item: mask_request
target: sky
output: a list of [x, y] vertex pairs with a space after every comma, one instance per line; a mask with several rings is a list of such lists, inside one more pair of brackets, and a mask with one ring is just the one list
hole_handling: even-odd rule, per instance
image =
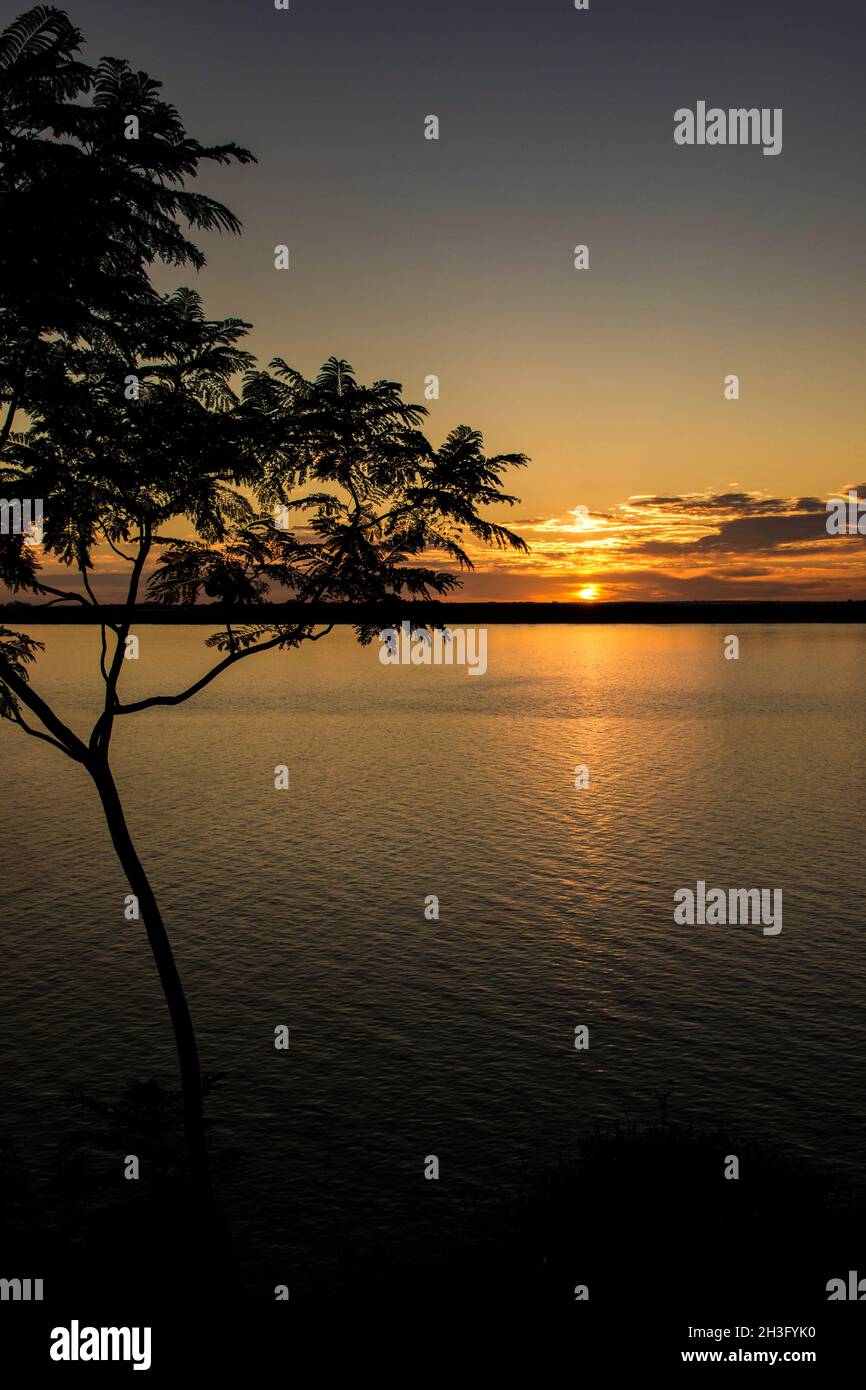
[[[257, 154], [258, 165], [205, 170], [198, 183], [243, 218], [242, 237], [200, 237], [209, 265], [198, 275], [185, 271], [214, 317], [238, 315], [255, 325], [247, 344], [263, 364], [277, 354], [310, 377], [330, 354], [349, 359], [361, 380], [398, 379], [408, 398], [429, 404], [428, 434], [435, 445], [459, 422], [481, 429], [489, 452], [526, 452], [532, 463], [507, 481], [522, 502], [493, 516], [517, 529], [532, 548], [529, 557], [481, 553], [462, 593], [473, 599], [856, 598], [863, 593], [864, 538], [826, 534], [826, 500], [854, 486], [866, 498], [864, 446], [864, 95], [862, 71], [866, 19], [857, 0], [591, 0], [587, 11], [566, 0], [296, 0], [284, 11], [265, 0], [75, 0], [65, 7], [86, 38], [88, 61], [109, 52], [158, 77], [192, 133], [204, 141], [236, 140]], [[782, 108], [783, 144], [776, 157], [755, 146], [677, 145], [674, 112], [701, 102], [717, 107]], [[98, 586], [113, 598], [118, 560], [100, 556]], [[290, 248], [290, 270], [274, 269], [274, 246]], [[439, 376], [440, 399], [424, 402], [425, 378]], [[575, 246], [589, 247], [589, 269], [574, 269]], [[439, 140], [424, 139], [429, 115], [439, 117]], [[739, 399], [726, 399], [725, 379], [739, 377]], [[1, 3], [4, 24], [25, 7]], [[157, 283], [174, 288], [177, 272], [159, 272]]]

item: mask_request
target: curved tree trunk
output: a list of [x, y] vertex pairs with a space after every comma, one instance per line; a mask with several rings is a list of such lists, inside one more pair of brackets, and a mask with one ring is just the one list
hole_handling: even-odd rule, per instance
[[205, 1205], [209, 1204], [211, 1195], [209, 1168], [205, 1137], [202, 1087], [197, 1045], [190, 1012], [169, 940], [152, 888], [131, 839], [120, 798], [107, 761], [101, 761], [90, 770], [100, 798], [113, 844], [130, 886], [137, 898], [173, 1026], [181, 1078], [185, 1139], [190, 1176], [194, 1190]]

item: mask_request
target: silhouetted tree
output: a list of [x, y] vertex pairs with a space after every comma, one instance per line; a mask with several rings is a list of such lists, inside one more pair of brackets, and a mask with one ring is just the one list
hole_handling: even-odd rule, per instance
[[[129, 602], [135, 602], [157, 519], [180, 495], [210, 536], [217, 535], [230, 500], [215, 477], [233, 475], [224, 458], [226, 402], [229, 376], [249, 362], [245, 354], [231, 358], [232, 345], [243, 332], [243, 325], [207, 326], [190, 298], [163, 299], [152, 286], [148, 272], [155, 262], [200, 268], [206, 260], [178, 221], [198, 229], [240, 230], [236, 217], [221, 204], [184, 186], [203, 161], [251, 160], [249, 152], [234, 145], [204, 146], [186, 132], [176, 110], [159, 98], [159, 84], [119, 59], [104, 58], [93, 68], [79, 59], [82, 36], [62, 10], [40, 6], [25, 12], [0, 37], [0, 485], [24, 485], [30, 497], [53, 497], [49, 548], [81, 575], [85, 593], [66, 594], [41, 581], [36, 553], [24, 535], [0, 535], [0, 580], [12, 589], [93, 603], [87, 572], [97, 537], [114, 546], [138, 527], [139, 554], [132, 562]], [[177, 1035], [183, 1079], [191, 1170], [206, 1184], [197, 1057], [185, 999], [158, 913], [151, 911], [148, 929]], [[129, 874], [141, 878], [107, 767], [110, 716], [90, 749], [30, 692], [24, 703], [37, 715], [44, 730], [29, 730], [89, 765], [111, 817], [112, 834]], [[24, 726], [18, 692], [37, 648], [28, 638], [2, 630], [0, 713]], [[111, 660], [103, 628], [103, 668], [108, 712], [113, 706], [127, 628], [117, 627]], [[160, 365], [142, 374], [147, 385], [135, 421], [126, 406], [123, 381], [141, 365], [141, 353]], [[186, 356], [188, 368], [179, 378], [175, 343]], [[175, 469], [157, 455], [169, 440]], [[133, 469], [144, 453], [147, 472], [140, 480]], [[15, 434], [16, 417], [31, 422], [25, 434]]]
[[[251, 153], [233, 144], [204, 146], [186, 132], [175, 108], [159, 98], [160, 84], [123, 61], [106, 56], [92, 68], [78, 58], [83, 37], [62, 10], [40, 5], [26, 12], [0, 35], [0, 408], [0, 446], [9, 435], [18, 409], [27, 410], [51, 385], [72, 344], [101, 343], [108, 334], [122, 342], [124, 325], [131, 320], [138, 325], [160, 308], [147, 271], [156, 262], [201, 268], [206, 258], [181, 227], [179, 217], [194, 229], [239, 231], [238, 219], [221, 204], [184, 186], [203, 162], [251, 161]], [[137, 138], [128, 138], [130, 117], [137, 121]]]
[[[108, 209], [95, 196], [91, 267], [86, 252], [86, 206], [79, 205], [67, 307], [52, 314], [23, 286], [8, 309], [19, 347], [39, 369], [8, 368], [4, 387], [10, 411], [24, 405], [27, 429], [8, 429], [0, 457], [1, 484], [46, 501], [42, 549], [78, 576], [80, 589], [59, 589], [44, 582], [36, 549], [19, 538], [0, 554], [0, 576], [10, 587], [101, 608], [90, 579], [95, 549], [106, 544], [130, 567], [122, 620], [101, 623], [104, 706], [85, 742], [36, 691], [28, 678], [41, 645], [26, 635], [0, 628], [0, 715], [78, 762], [93, 781], [119, 861], [137, 898], [174, 1028], [181, 1076], [188, 1166], [198, 1192], [209, 1192], [199, 1059], [191, 1017], [156, 896], [129, 833], [109, 761], [115, 721], [161, 705], [180, 705], [236, 664], [261, 652], [321, 639], [331, 629], [313, 620], [284, 624], [256, 620], [255, 608], [275, 587], [307, 605], [324, 599], [380, 603], [449, 592], [459, 577], [430, 563], [438, 554], [462, 569], [472, 568], [466, 540], [525, 550], [518, 535], [481, 517], [478, 507], [517, 501], [502, 490], [502, 472], [526, 462], [520, 453], [485, 457], [481, 435], [461, 425], [435, 450], [419, 429], [425, 408], [403, 402], [397, 382], [358, 383], [349, 364], [331, 357], [312, 382], [277, 359], [265, 373], [239, 345], [249, 326], [238, 320], [209, 321], [190, 289], [160, 298], [145, 280], [150, 259], [197, 260], [173, 220], [180, 213], [198, 225], [237, 226], [227, 210], [162, 183], [193, 171], [198, 160], [242, 153], [229, 146], [206, 150], [187, 138], [173, 110], [154, 100], [155, 83], [111, 59], [83, 76], [71, 57], [78, 38], [57, 11], [33, 11], [0, 38], [0, 68], [23, 110], [43, 86], [55, 104], [95, 83], [96, 124], [79, 162], [99, 194], [106, 162], [120, 180], [117, 201]], [[221, 654], [204, 676], [183, 690], [125, 702], [120, 689], [127, 640], [143, 586], [161, 604], [193, 603], [202, 595], [230, 604], [239, 617], [207, 640]], [[118, 141], [117, 124], [130, 110], [130, 94], [138, 98], [143, 120], [165, 123], [135, 176]], [[130, 293], [112, 300], [110, 246], [128, 225], [133, 251], [119, 268]], [[64, 157], [35, 159], [44, 204], [56, 178], [58, 202], [68, 180]], [[290, 530], [280, 507], [298, 512], [301, 524]], [[166, 529], [176, 521], [193, 536], [171, 536]], [[161, 165], [163, 153], [179, 149], [183, 156]], [[372, 627], [359, 625], [359, 640], [370, 641]], [[241, 396], [231, 383], [243, 372]], [[69, 133], [58, 117], [52, 131]], [[14, 103], [4, 88], [3, 111]]]

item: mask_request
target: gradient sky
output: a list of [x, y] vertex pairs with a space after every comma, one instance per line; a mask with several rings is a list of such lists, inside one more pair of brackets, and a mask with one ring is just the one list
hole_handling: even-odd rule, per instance
[[[533, 462], [513, 483], [523, 502], [508, 516], [533, 547], [530, 560], [483, 557], [464, 594], [475, 598], [674, 597], [848, 597], [862, 594], [864, 542], [825, 535], [824, 500], [865, 477], [864, 434], [864, 17], [861, 0], [592, 0], [586, 13], [567, 0], [296, 0], [281, 12], [268, 0], [75, 0], [66, 7], [87, 38], [86, 58], [110, 52], [157, 76], [192, 132], [204, 141], [234, 139], [256, 152], [258, 166], [206, 171], [200, 186], [227, 202], [244, 220], [243, 238], [205, 238], [209, 267], [193, 280], [213, 317], [237, 313], [255, 325], [249, 344], [263, 363], [277, 353], [310, 376], [331, 353], [350, 359], [361, 379], [394, 378], [418, 401], [430, 372], [442, 382], [427, 425], [434, 444], [457, 422], [480, 428], [490, 451], [523, 450]], [[674, 111], [702, 99], [714, 106], [782, 107], [784, 148], [775, 159], [755, 147], [683, 148], [673, 143]], [[290, 272], [273, 270], [273, 247], [285, 241], [292, 251]], [[590, 271], [572, 268], [576, 243], [590, 246]], [[727, 373], [740, 376], [741, 400], [723, 399]], [[440, 117], [440, 141], [424, 140], [424, 117]], [[25, 7], [2, 3], [3, 22]]]

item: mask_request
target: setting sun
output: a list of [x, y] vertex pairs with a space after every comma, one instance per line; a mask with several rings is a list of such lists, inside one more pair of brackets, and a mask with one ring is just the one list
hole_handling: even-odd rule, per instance
[[585, 601], [592, 601], [596, 599], [598, 595], [598, 589], [596, 585], [588, 585], [577, 591], [577, 597]]

